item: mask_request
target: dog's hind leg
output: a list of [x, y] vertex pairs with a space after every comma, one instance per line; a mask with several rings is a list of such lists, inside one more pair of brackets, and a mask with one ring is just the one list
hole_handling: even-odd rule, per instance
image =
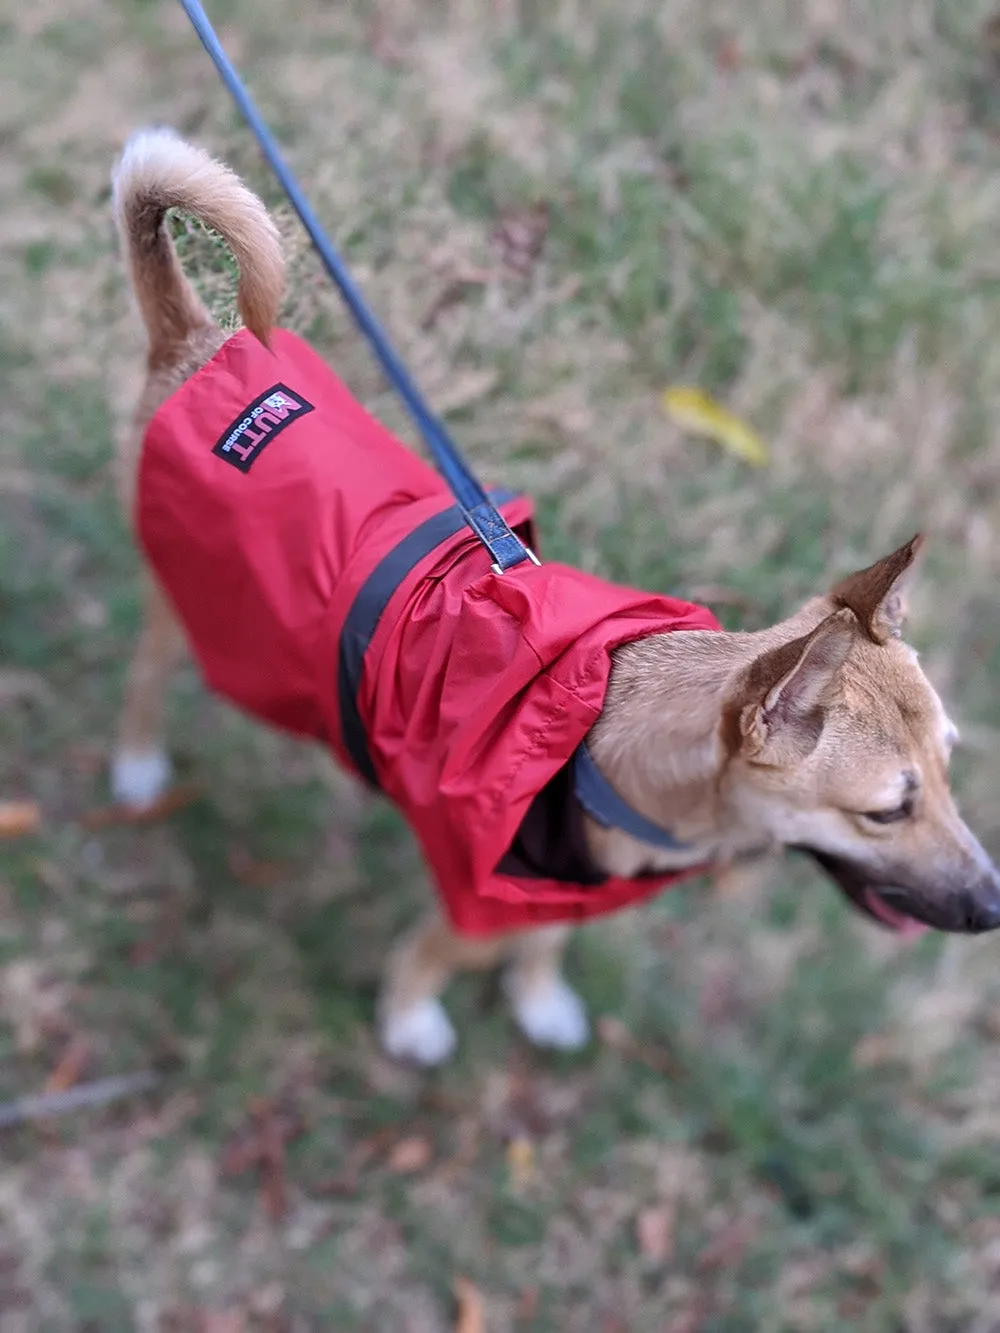
[[148, 580], [144, 623], [134, 651], [127, 680], [116, 746], [111, 765], [111, 789], [115, 800], [136, 809], [151, 806], [169, 785], [171, 768], [164, 741], [164, 717], [165, 697], [171, 674], [185, 653], [184, 638], [165, 596], [153, 580]]
[[589, 1038], [589, 1025], [583, 1001], [564, 979], [561, 971], [562, 955], [572, 927], [556, 925], [530, 931], [516, 937], [511, 962], [504, 978], [504, 986], [517, 1024], [534, 1045], [563, 1050], [575, 1050], [584, 1046]]
[[466, 969], [487, 969], [499, 963], [510, 946], [508, 937], [473, 938], [457, 935], [436, 911], [425, 917], [395, 948], [388, 962], [378, 1003], [378, 1021], [381, 1044], [389, 1055], [426, 1066], [439, 1065], [452, 1054], [457, 1040], [454, 1029], [438, 997], [454, 973]]

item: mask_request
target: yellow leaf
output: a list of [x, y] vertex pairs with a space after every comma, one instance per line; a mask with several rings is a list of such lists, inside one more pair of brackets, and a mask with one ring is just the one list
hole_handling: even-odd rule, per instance
[[534, 1173], [535, 1165], [535, 1157], [534, 1146], [529, 1139], [520, 1136], [512, 1139], [507, 1146], [506, 1155], [511, 1184], [516, 1188], [522, 1188], [529, 1184]]
[[751, 465], [760, 467], [768, 463], [768, 451], [765, 442], [746, 423], [713, 400], [708, 394], [696, 388], [678, 386], [667, 389], [663, 394], [662, 403], [666, 412], [677, 425], [688, 432], [708, 437]]

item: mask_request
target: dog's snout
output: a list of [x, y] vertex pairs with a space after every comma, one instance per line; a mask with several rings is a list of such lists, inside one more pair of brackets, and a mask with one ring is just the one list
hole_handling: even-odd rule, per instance
[[1000, 927], [1000, 889], [994, 875], [994, 881], [986, 892], [969, 896], [966, 909], [967, 929], [972, 933], [984, 933]]

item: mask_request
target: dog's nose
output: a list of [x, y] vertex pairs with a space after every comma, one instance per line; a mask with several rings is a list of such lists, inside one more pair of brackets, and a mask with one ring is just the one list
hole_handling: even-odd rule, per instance
[[1000, 927], [1000, 895], [992, 894], [985, 899], [971, 898], [966, 909], [967, 928], [972, 933], [984, 933]]

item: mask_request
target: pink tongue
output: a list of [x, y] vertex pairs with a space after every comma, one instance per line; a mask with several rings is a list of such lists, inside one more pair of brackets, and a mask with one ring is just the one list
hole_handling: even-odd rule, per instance
[[921, 936], [929, 930], [927, 926], [898, 912], [881, 898], [875, 891], [867, 889], [864, 896], [865, 905], [879, 921], [899, 934], [903, 939], [912, 940]]

